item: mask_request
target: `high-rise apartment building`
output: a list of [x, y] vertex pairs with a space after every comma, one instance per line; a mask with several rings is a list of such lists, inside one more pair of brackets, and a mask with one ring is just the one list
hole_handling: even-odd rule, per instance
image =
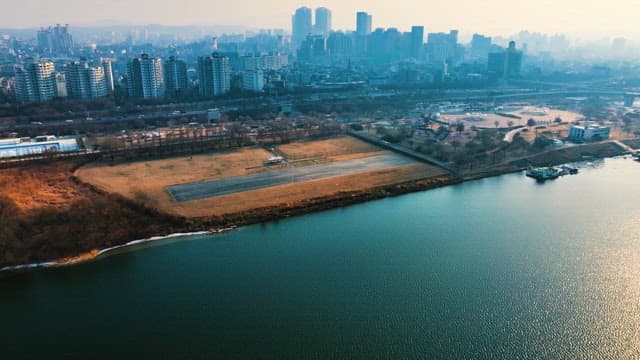
[[353, 47], [353, 43], [351, 37], [346, 34], [342, 32], [334, 32], [329, 35], [327, 42], [327, 48], [330, 56], [334, 57], [344, 57], [352, 54]]
[[292, 17], [292, 41], [295, 48], [299, 47], [302, 42], [306, 39], [306, 37], [312, 33], [312, 10], [307, 7], [301, 7], [297, 9]]
[[262, 92], [264, 88], [264, 74], [262, 70], [247, 70], [242, 72], [243, 89], [256, 92]]
[[417, 59], [421, 58], [423, 54], [424, 42], [424, 26], [412, 26], [411, 30], [410, 47], [411, 56]]
[[357, 12], [356, 17], [355, 49], [355, 54], [365, 54], [368, 50], [368, 38], [371, 33], [372, 27], [372, 16], [365, 12]]
[[365, 12], [357, 12], [356, 17], [356, 35], [362, 36], [366, 36], [371, 34], [372, 28], [372, 16]]
[[516, 49], [516, 45], [515, 41], [510, 41], [507, 49], [505, 53], [505, 63], [504, 78], [511, 78], [518, 77], [520, 74], [523, 58], [523, 52]]
[[487, 62], [488, 79], [492, 80], [496, 80], [502, 78], [504, 74], [505, 64], [505, 55], [503, 51], [498, 52], [492, 52], [488, 53]]
[[317, 35], [321, 35], [326, 38], [328, 37], [331, 31], [332, 27], [332, 14], [330, 9], [324, 7], [320, 7], [315, 10], [315, 22], [314, 26], [315, 30], [314, 33]]
[[429, 33], [426, 47], [427, 55], [429, 62], [436, 64], [445, 63], [452, 63], [458, 58], [458, 30], [452, 30], [448, 33]]
[[61, 98], [66, 98], [67, 96], [66, 81], [64, 73], [58, 73], [57, 72], [56, 77], [57, 96]]
[[88, 64], [85, 60], [69, 62], [65, 67], [65, 80], [67, 96], [72, 99], [92, 99], [107, 96], [107, 88], [106, 77], [102, 65], [93, 66]]
[[57, 96], [57, 87], [55, 67], [53, 61], [46, 59], [37, 60], [29, 59], [23, 66], [18, 66], [15, 70], [15, 90], [17, 102], [38, 102], [51, 100]]
[[166, 90], [168, 93], [175, 94], [179, 94], [184, 93], [188, 89], [187, 66], [185, 61], [175, 58], [175, 56], [172, 56], [163, 64]]
[[37, 36], [38, 48], [41, 55], [52, 56], [62, 56], [60, 55], [69, 56], [73, 54], [73, 43], [72, 36], [69, 30], [69, 26], [57, 24], [55, 27], [42, 28], [38, 31]]
[[199, 90], [200, 95], [206, 97], [222, 95], [229, 92], [231, 82], [229, 58], [216, 53], [209, 56], [198, 58]]
[[108, 92], [113, 93], [115, 86], [114, 77], [111, 60], [104, 59], [100, 62], [102, 62], [102, 66], [104, 70], [105, 77], [106, 83], [106, 87]]
[[156, 57], [151, 57], [147, 54], [142, 54], [140, 57], [130, 60], [127, 65], [127, 81], [129, 96], [146, 99], [158, 98], [164, 96], [165, 87], [164, 84], [164, 77], [162, 63], [161, 59]]
[[488, 76], [490, 80], [496, 80], [502, 78], [508, 79], [518, 77], [520, 74], [523, 58], [523, 52], [516, 49], [516, 43], [510, 40], [508, 49], [502, 51], [489, 53], [487, 66], [488, 72]]

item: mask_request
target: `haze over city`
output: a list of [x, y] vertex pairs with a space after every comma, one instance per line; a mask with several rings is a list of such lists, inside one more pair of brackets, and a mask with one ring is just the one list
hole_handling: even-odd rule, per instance
[[406, 30], [413, 24], [424, 25], [430, 31], [443, 31], [458, 27], [463, 33], [482, 32], [491, 35], [506, 35], [525, 30], [547, 33], [566, 33], [576, 35], [586, 35], [594, 38], [606, 36], [638, 36], [640, 29], [636, 26], [637, 14], [633, 10], [637, 0], [616, 0], [595, 2], [572, 0], [564, 1], [542, 0], [537, 1], [509, 0], [498, 0], [482, 1], [468, 0], [431, 2], [406, 0], [388, 1], [375, 0], [366, 2], [333, 0], [318, 1], [280, 0], [275, 1], [243, 0], [224, 2], [204, 0], [163, 1], [151, 0], [96, 0], [92, 1], [76, 0], [25, 0], [12, 4], [13, 16], [5, 17], [2, 26], [18, 28], [42, 26], [54, 23], [68, 23], [76, 25], [88, 25], [122, 23], [139, 25], [150, 24], [183, 25], [241, 25], [253, 28], [290, 28], [292, 9], [301, 6], [317, 7], [324, 6], [332, 9], [334, 29], [354, 29], [354, 12], [363, 10], [375, 15], [373, 27], [395, 27]]
[[3, 20], [0, 24], [0, 307], [10, 346], [0, 347], [0, 359], [139, 359], [495, 359], [640, 359], [640, 49], [640, 27], [635, 26], [639, 0], [587, 2], [572, 0], [347, 1], [329, 0], [3, 0]]

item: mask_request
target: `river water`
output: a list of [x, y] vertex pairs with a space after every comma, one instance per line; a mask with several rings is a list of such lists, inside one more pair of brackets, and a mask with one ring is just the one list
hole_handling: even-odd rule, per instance
[[35, 271], [0, 280], [0, 299], [2, 359], [50, 358], [135, 358], [314, 359], [340, 358], [383, 359], [470, 358], [541, 359], [626, 359], [640, 356], [640, 163], [620, 158], [582, 164], [580, 174], [540, 184], [518, 173], [243, 228], [221, 235], [203, 236], [110, 257], [96, 262], [68, 268]]

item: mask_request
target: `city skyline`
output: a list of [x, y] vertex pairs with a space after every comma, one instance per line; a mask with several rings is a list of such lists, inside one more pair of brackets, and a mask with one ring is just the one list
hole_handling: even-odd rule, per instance
[[508, 35], [524, 30], [548, 33], [560, 33], [596, 37], [617, 36], [640, 37], [640, 29], [634, 26], [634, 13], [629, 10], [635, 2], [631, 0], [613, 0], [606, 3], [584, 3], [576, 1], [568, 1], [560, 3], [544, 0], [536, 2], [524, 1], [494, 0], [482, 3], [469, 0], [433, 5], [404, 0], [394, 2], [372, 1], [367, 2], [324, 0], [319, 1], [282, 0], [266, 3], [255, 0], [240, 0], [222, 5], [216, 5], [204, 0], [185, 0], [178, 3], [162, 1], [140, 0], [126, 1], [122, 0], [106, 1], [54, 0], [47, 2], [40, 0], [25, 0], [14, 5], [12, 16], [5, 19], [3, 26], [13, 28], [28, 28], [68, 23], [77, 26], [105, 25], [118, 23], [136, 25], [153, 24], [176, 25], [225, 25], [244, 26], [255, 29], [278, 28], [290, 30], [292, 13], [299, 7], [306, 6], [314, 10], [320, 7], [326, 7], [332, 11], [333, 30], [356, 30], [356, 12], [363, 11], [373, 15], [372, 29], [395, 27], [406, 32], [414, 25], [424, 26], [426, 32], [443, 31], [456, 27], [463, 33], [480, 32], [492, 35]]

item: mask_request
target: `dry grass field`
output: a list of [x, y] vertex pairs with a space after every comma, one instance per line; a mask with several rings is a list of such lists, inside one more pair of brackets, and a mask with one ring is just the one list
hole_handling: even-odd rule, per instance
[[72, 165], [68, 164], [50, 165], [26, 167], [5, 169], [0, 172], [0, 187], [2, 194], [13, 201], [21, 211], [37, 210], [45, 208], [64, 209], [68, 208], [71, 203], [78, 200], [87, 198], [89, 193], [69, 180], [69, 172]]
[[75, 175], [81, 180], [107, 191], [121, 194], [128, 198], [140, 201], [166, 211], [171, 210], [175, 204], [165, 189], [168, 185], [188, 183], [227, 177], [240, 176], [268, 170], [268, 168], [263, 166], [263, 162], [270, 157], [270, 153], [260, 148], [246, 148], [233, 152], [209, 154], [190, 157], [181, 157], [149, 161], [128, 163], [111, 166], [100, 164], [86, 166], [76, 171]]
[[292, 165], [297, 166], [304, 166], [313, 163], [322, 163], [360, 158], [385, 153], [379, 148], [370, 144], [351, 137], [343, 136], [329, 139], [316, 141], [303, 141], [277, 146], [277, 150], [285, 156]]
[[[284, 185], [180, 203], [175, 202], [166, 190], [167, 186], [250, 174], [280, 168], [263, 166], [263, 162], [272, 155], [268, 152], [258, 148], [248, 148], [232, 152], [194, 156], [190, 159], [184, 157], [133, 163], [111, 166], [99, 164], [87, 166], [76, 171], [76, 176], [81, 180], [109, 192], [113, 192], [157, 208], [162, 211], [187, 217], [203, 217], [228, 214], [262, 207], [289, 204], [308, 199], [347, 191], [364, 190], [373, 187], [438, 176], [445, 174], [441, 169], [424, 164], [417, 164], [390, 168], [370, 172]], [[278, 150], [295, 166], [300, 166], [359, 158], [377, 155], [386, 152], [370, 144], [348, 137], [339, 137], [326, 140], [300, 142], [279, 146]]]

